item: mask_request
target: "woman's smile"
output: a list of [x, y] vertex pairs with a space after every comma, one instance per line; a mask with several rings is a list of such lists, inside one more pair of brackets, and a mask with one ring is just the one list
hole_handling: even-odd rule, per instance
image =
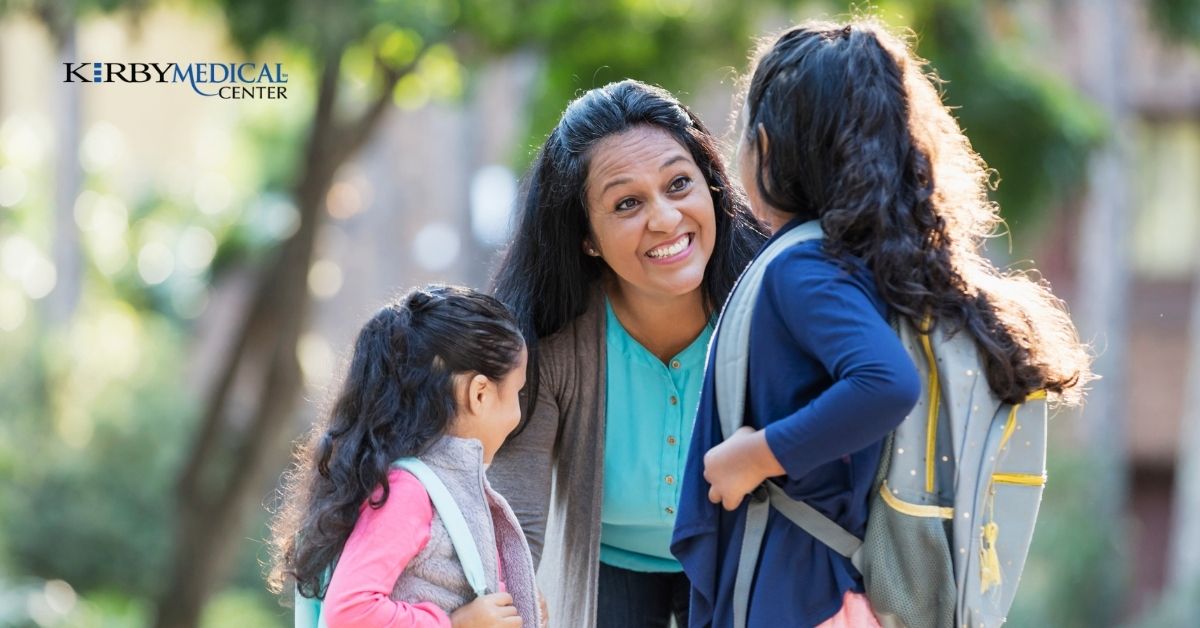
[[652, 249], [645, 254], [648, 257], [655, 263], [660, 264], [672, 264], [682, 260], [693, 251], [694, 233], [686, 233]]

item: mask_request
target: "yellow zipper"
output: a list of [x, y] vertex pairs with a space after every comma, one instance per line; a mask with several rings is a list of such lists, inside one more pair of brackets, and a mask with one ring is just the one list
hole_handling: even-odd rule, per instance
[[[1016, 425], [1016, 416], [1019, 409], [1022, 404], [1014, 404], [1011, 409], [1004, 430], [998, 452], [1003, 452], [1015, 429]], [[1042, 400], [1046, 399], [1047, 395], [1046, 391], [1042, 390], [1033, 392], [1027, 396], [1026, 401]]]
[[1016, 416], [1021, 404], [1014, 404], [1011, 408], [1002, 436], [1002, 440], [996, 453], [1000, 453], [1004, 451], [1016, 427]]
[[[927, 424], [926, 472], [925, 477], [925, 492], [930, 493], [934, 492], [935, 476], [936, 444], [938, 421], [938, 414], [940, 403], [940, 390], [938, 370], [929, 338], [929, 333], [920, 333], [922, 343], [929, 367], [928, 386], [930, 391]], [[927, 317], [924, 328], [932, 332], [932, 327]]]
[[1044, 486], [1047, 480], [1047, 476], [1043, 474], [1013, 473], [995, 473], [992, 477], [993, 482], [1003, 484], [1027, 486]]

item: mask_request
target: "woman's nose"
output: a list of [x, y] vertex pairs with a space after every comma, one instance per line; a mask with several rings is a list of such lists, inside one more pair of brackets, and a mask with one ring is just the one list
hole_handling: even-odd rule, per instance
[[673, 232], [681, 220], [682, 214], [668, 199], [661, 199], [654, 202], [650, 208], [650, 213], [647, 225], [649, 230], [657, 232]]

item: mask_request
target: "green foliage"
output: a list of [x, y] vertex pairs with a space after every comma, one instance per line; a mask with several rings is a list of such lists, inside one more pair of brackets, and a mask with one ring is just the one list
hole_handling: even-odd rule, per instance
[[242, 628], [281, 628], [292, 623], [291, 610], [276, 606], [272, 607], [265, 604], [262, 596], [252, 590], [242, 589], [229, 589], [215, 597], [207, 606], [200, 623], [200, 628], [224, 628], [230, 626], [238, 626]]
[[1017, 45], [1002, 45], [989, 36], [980, 6], [959, 0], [924, 0], [912, 3], [912, 26], [919, 35], [918, 52], [927, 58], [943, 82], [944, 101], [951, 106], [974, 147], [997, 174], [998, 184], [992, 195], [1011, 228], [1020, 230], [1045, 224], [1047, 210], [1064, 201], [1081, 184], [1086, 173], [1088, 154], [1102, 139], [1106, 128], [1099, 110], [1033, 60]]
[[1147, 4], [1154, 25], [1169, 38], [1175, 41], [1196, 45], [1200, 45], [1200, 3], [1195, 0], [1151, 0]]
[[[52, 359], [49, 371], [56, 384], [48, 406], [36, 403], [22, 406], [15, 423], [23, 429], [22, 450], [14, 454], [17, 470], [4, 492], [5, 515], [0, 530], [7, 542], [10, 559], [19, 572], [65, 580], [84, 590], [117, 587], [128, 595], [148, 595], [156, 591], [170, 553], [168, 520], [171, 515], [170, 485], [183, 445], [192, 404], [177, 388], [163, 384], [178, 379], [182, 337], [168, 323], [148, 317], [141, 319], [135, 371], [129, 378], [111, 379], [95, 387], [77, 378], [99, 376]], [[67, 353], [74, 351], [51, 345], [36, 349]], [[76, 331], [75, 339], [86, 338], [88, 333]]]
[[685, 94], [700, 76], [728, 74], [742, 65], [764, 9], [803, 3], [780, 1], [749, 5], [708, 0], [601, 0], [585, 3], [563, 0], [532, 2], [528, 0], [356, 0], [335, 4], [310, 0], [301, 2], [218, 0], [236, 42], [249, 50], [275, 39], [303, 51], [319, 64], [330, 51], [346, 48], [342, 69], [360, 84], [376, 84], [381, 66], [396, 70], [416, 61], [416, 71], [402, 79], [394, 95], [401, 108], [417, 108], [431, 99], [451, 101], [463, 93], [463, 70], [496, 55], [520, 49], [538, 51], [544, 66], [531, 101], [531, 128], [534, 136], [542, 136], [554, 123], [565, 104], [583, 90], [631, 76]]
[[699, 79], [727, 78], [743, 70], [763, 7], [751, 9], [739, 4], [699, 0], [677, 2], [601, 2], [590, 4], [586, 11], [561, 10], [553, 13], [549, 8], [530, 17], [539, 35], [535, 42], [536, 48], [545, 52], [545, 67], [533, 98], [530, 127], [534, 138], [531, 143], [538, 143], [553, 126], [567, 103], [585, 90], [630, 77], [662, 86], [678, 94], [686, 103], [691, 89], [699, 86]]

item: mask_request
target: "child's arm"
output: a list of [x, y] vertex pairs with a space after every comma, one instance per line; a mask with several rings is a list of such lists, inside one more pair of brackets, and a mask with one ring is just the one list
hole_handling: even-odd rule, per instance
[[390, 491], [388, 499], [380, 509], [364, 507], [335, 567], [322, 608], [322, 616], [330, 628], [341, 626], [418, 627], [450, 628], [452, 624], [448, 614], [433, 603], [412, 604], [391, 600], [390, 595], [398, 578], [408, 563], [428, 544], [433, 511], [428, 494], [418, 480], [409, 473], [393, 469], [388, 476]]
[[893, 329], [875, 307], [863, 282], [829, 260], [807, 260], [783, 267], [763, 285], [769, 291], [767, 300], [784, 313], [785, 326], [800, 349], [820, 362], [834, 383], [809, 403], [765, 428], [766, 443], [789, 477], [801, 477], [817, 467], [858, 451], [882, 439], [902, 422], [919, 398], [921, 384], [915, 367]]
[[800, 477], [817, 467], [855, 452], [883, 438], [902, 421], [916, 402], [921, 388], [915, 368], [893, 330], [875, 308], [862, 283], [829, 261], [790, 257], [770, 266], [764, 279], [765, 303], [782, 314], [787, 332], [805, 354], [815, 357], [830, 375], [833, 385], [805, 406], [759, 430], [744, 428], [705, 455], [705, 477], [712, 485], [710, 500], [723, 503], [728, 510], [737, 507], [744, 495], [770, 476]]

